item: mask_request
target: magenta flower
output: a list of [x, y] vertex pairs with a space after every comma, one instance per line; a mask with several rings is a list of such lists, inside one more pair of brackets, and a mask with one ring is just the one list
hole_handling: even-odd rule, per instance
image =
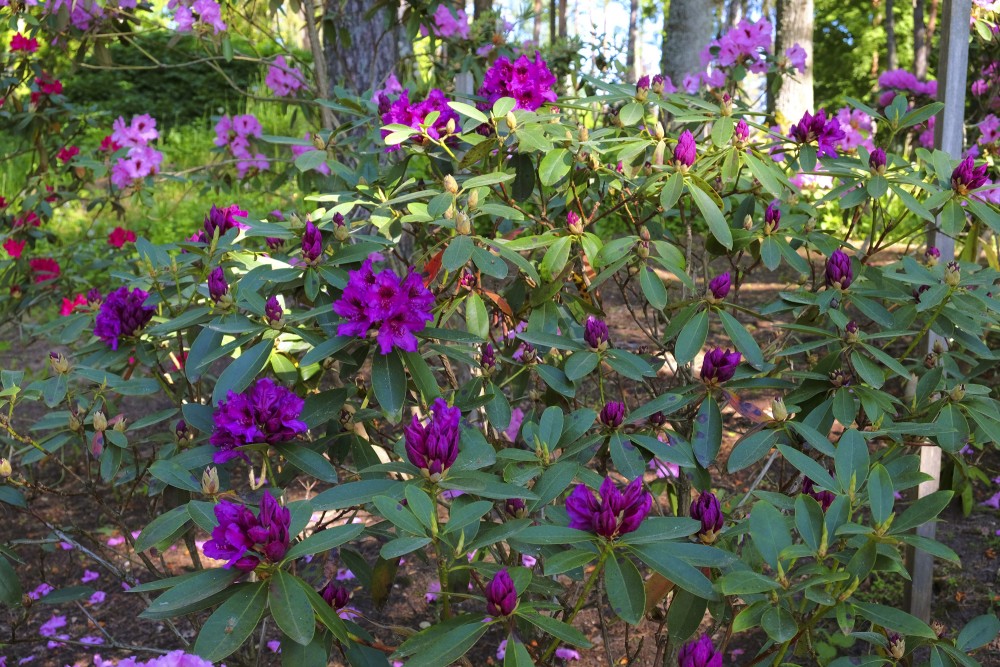
[[679, 137], [673, 153], [674, 160], [674, 164], [679, 167], [687, 168], [693, 165], [697, 156], [697, 149], [695, 141], [690, 131], [684, 130]]
[[212, 539], [204, 544], [204, 553], [210, 558], [227, 561], [223, 568], [228, 569], [234, 567], [244, 572], [253, 571], [262, 560], [272, 563], [279, 562], [288, 550], [289, 542], [290, 510], [279, 505], [270, 492], [265, 491], [261, 501], [259, 512], [257, 516], [245, 506], [224, 500], [215, 505], [214, 510], [219, 525], [212, 530]]
[[683, 646], [678, 656], [678, 663], [679, 667], [722, 667], [722, 663], [723, 656], [721, 652], [716, 652], [712, 640], [708, 635], [703, 635], [697, 639], [687, 643]]
[[850, 287], [853, 281], [853, 272], [850, 257], [840, 249], [835, 250], [827, 261], [826, 268], [826, 285], [844, 290]]
[[246, 217], [248, 211], [240, 209], [238, 205], [234, 204], [227, 207], [218, 207], [213, 205], [203, 221], [203, 229], [196, 233], [191, 240], [196, 242], [209, 243], [217, 232], [220, 237], [233, 228], [244, 229], [249, 229], [249, 225], [236, 219]]
[[792, 68], [801, 72], [805, 72], [806, 66], [807, 53], [803, 47], [796, 42], [792, 47], [786, 49], [785, 54]]
[[690, 510], [690, 517], [701, 522], [701, 526], [697, 534], [700, 540], [707, 545], [713, 543], [724, 525], [724, 518], [719, 501], [713, 493], [707, 491], [700, 494], [698, 498], [691, 503]]
[[276, 297], [272, 295], [267, 300], [265, 304], [265, 317], [272, 323], [280, 321], [283, 315], [283, 310]]
[[443, 399], [437, 398], [433, 403], [430, 418], [425, 426], [415, 414], [410, 424], [404, 429], [406, 454], [410, 462], [422, 471], [425, 477], [435, 482], [441, 479], [457, 458], [460, 433], [459, 426], [462, 412], [457, 408], [448, 406]]
[[481, 347], [480, 360], [480, 364], [483, 369], [488, 371], [494, 369], [496, 366], [497, 361], [495, 351], [493, 345], [490, 343], [484, 343]]
[[974, 159], [971, 155], [964, 158], [954, 170], [951, 177], [951, 182], [953, 190], [960, 195], [966, 195], [971, 191], [981, 187], [988, 182], [987, 173], [989, 166], [985, 163], [978, 167], [974, 167]]
[[94, 334], [113, 350], [117, 350], [120, 340], [136, 335], [151, 319], [155, 311], [155, 306], [145, 305], [148, 293], [138, 288], [131, 290], [124, 286], [109, 294], [101, 304], [95, 322]]
[[713, 384], [725, 382], [732, 378], [741, 360], [740, 352], [719, 348], [714, 348], [705, 355], [701, 369], [700, 376], [704, 382]]
[[610, 401], [605, 404], [600, 413], [599, 417], [599, 421], [606, 426], [613, 429], [618, 427], [623, 423], [626, 410], [624, 403], [617, 401]]
[[749, 140], [750, 130], [749, 126], [744, 119], [740, 119], [736, 124], [734, 131], [734, 138], [737, 143], [745, 143]]
[[505, 568], [498, 571], [487, 585], [485, 590], [487, 603], [487, 612], [493, 616], [509, 616], [517, 606], [517, 593], [512, 579]]
[[607, 324], [603, 321], [591, 315], [587, 318], [584, 328], [584, 340], [591, 349], [595, 351], [606, 349], [610, 341], [610, 333]]
[[209, 273], [208, 280], [208, 286], [210, 298], [217, 303], [223, 299], [227, 294], [229, 289], [229, 285], [226, 280], [223, 268], [220, 266], [214, 269]]
[[37, 38], [28, 38], [18, 32], [11, 38], [10, 47], [11, 52], [35, 53], [39, 46]]
[[[417, 102], [410, 102], [409, 89], [404, 89], [398, 99], [390, 102], [387, 97], [380, 98], [380, 114], [383, 125], [398, 124], [420, 129], [428, 115], [436, 111], [438, 115], [434, 123], [425, 129], [428, 136], [437, 141], [449, 136], [459, 124], [459, 116], [449, 105], [444, 93], [438, 89], [432, 89], [424, 100]], [[386, 152], [391, 152], [399, 149], [399, 145], [386, 147]], [[383, 139], [390, 134], [390, 130], [381, 130]], [[449, 121], [453, 129], [449, 132]]]
[[[650, 79], [649, 75], [644, 75], [638, 79], [636, 86], [637, 93], [644, 93], [649, 91], [650, 87]], [[661, 78], [661, 84], [662, 82], [662, 76]]]
[[307, 220], [306, 225], [301, 244], [303, 259], [309, 264], [315, 263], [323, 255], [323, 244], [322, 235], [320, 231], [311, 221]]
[[510, 97], [516, 100], [515, 109], [534, 111], [547, 102], [556, 102], [557, 96], [553, 89], [557, 80], [537, 51], [533, 60], [529, 60], [524, 54], [514, 62], [503, 56], [499, 57], [485, 74], [483, 82], [477, 94], [487, 99], [482, 108], [490, 108], [500, 97]]
[[527, 508], [523, 499], [517, 498], [508, 498], [504, 504], [504, 510], [508, 516], [515, 518], [523, 518], [527, 513]]
[[845, 138], [845, 134], [836, 119], [827, 120], [825, 111], [821, 109], [814, 115], [806, 111], [799, 123], [792, 125], [789, 134], [794, 141], [800, 144], [806, 144], [817, 141], [819, 156], [837, 157], [837, 153], [835, 143]]
[[319, 592], [321, 596], [334, 610], [338, 610], [346, 606], [350, 599], [351, 595], [350, 591], [346, 588], [338, 585], [331, 581]]
[[715, 300], [723, 300], [729, 294], [731, 287], [731, 279], [730, 272], [727, 271], [717, 276], [710, 281], [709, 286], [709, 291]]
[[269, 69], [265, 79], [265, 84], [279, 97], [288, 97], [305, 86], [301, 70], [290, 66], [283, 55], [278, 55]]
[[813, 480], [806, 476], [803, 480], [801, 490], [803, 494], [808, 495], [812, 497], [819, 502], [824, 512], [829, 508], [835, 499], [835, 495], [830, 491], [816, 489]]
[[568, 527], [595, 533], [609, 540], [637, 530], [649, 513], [653, 497], [643, 489], [641, 476], [628, 484], [623, 491], [618, 489], [611, 477], [606, 477], [599, 490], [599, 498], [595, 498], [593, 492], [584, 484], [577, 485], [566, 500], [565, 507], [570, 520]]
[[434, 320], [431, 312], [434, 302], [434, 296], [424, 285], [419, 275], [411, 269], [401, 280], [390, 268], [375, 274], [372, 270], [373, 258], [369, 256], [358, 270], [349, 272], [347, 284], [340, 299], [333, 304], [334, 312], [347, 320], [338, 326], [337, 335], [364, 337], [370, 329], [378, 329], [377, 340], [382, 355], [389, 354], [394, 347], [415, 353], [419, 344], [414, 334], [424, 329], [427, 322]]
[[226, 399], [220, 401], [213, 414], [214, 430], [209, 440], [218, 450], [213, 457], [214, 462], [221, 464], [238, 457], [247, 460], [247, 454], [236, 450], [240, 446], [255, 443], [266, 443], [272, 445], [288, 442], [308, 430], [307, 424], [299, 419], [305, 402], [291, 391], [268, 378], [260, 378], [243, 393], [228, 392]]

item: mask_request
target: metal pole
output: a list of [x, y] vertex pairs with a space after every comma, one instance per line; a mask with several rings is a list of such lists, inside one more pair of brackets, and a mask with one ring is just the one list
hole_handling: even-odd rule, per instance
[[[946, 105], [937, 118], [935, 129], [935, 146], [957, 160], [961, 158], [964, 142], [964, 127], [971, 0], [946, 0], [943, 4], [943, 18], [937, 74], [938, 84], [938, 99]], [[924, 621], [929, 623], [933, 593], [933, 578], [934, 558], [928, 553], [910, 548], [908, 552], [912, 579], [907, 586], [907, 603], [910, 613]], [[933, 478], [918, 485], [918, 497], [923, 497], [937, 491], [940, 485], [941, 449], [935, 446], [921, 447], [920, 469]], [[939, 233], [935, 226], [928, 235], [928, 245], [934, 245], [940, 250], [942, 262], [952, 261], [955, 256], [954, 238]], [[936, 523], [930, 522], [916, 528], [917, 535], [930, 539], [935, 539]], [[936, 343], [946, 345], [946, 341], [931, 331], [927, 343], [929, 353]]]

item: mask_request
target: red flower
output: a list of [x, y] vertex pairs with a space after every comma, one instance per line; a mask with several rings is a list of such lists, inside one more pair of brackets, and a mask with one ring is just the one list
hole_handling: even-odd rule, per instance
[[108, 237], [108, 243], [116, 248], [121, 248], [126, 242], [135, 242], [137, 237], [133, 231], [125, 229], [119, 226], [112, 230]]
[[6, 208], [8, 204], [7, 200], [2, 196], [0, 196], [0, 209]]
[[10, 49], [13, 52], [21, 51], [27, 53], [32, 53], [37, 51], [39, 45], [37, 39], [33, 38], [28, 38], [17, 32], [11, 40]]
[[79, 294], [72, 300], [63, 297], [60, 313], [61, 316], [69, 316], [80, 306], [84, 307], [87, 306], [87, 297], [83, 294]]
[[16, 259], [20, 257], [26, 244], [25, 240], [18, 241], [12, 238], [8, 238], [3, 244], [3, 247], [10, 256], [11, 257]]
[[120, 149], [122, 146], [113, 140], [111, 134], [102, 139], [99, 149], [102, 152], [107, 152], [112, 153]]
[[36, 104], [38, 103], [42, 95], [56, 95], [62, 93], [63, 88], [60, 80], [53, 78], [50, 74], [43, 73], [41, 77], [35, 77], [35, 83], [38, 89], [30, 94], [31, 103]]
[[80, 153], [80, 149], [76, 146], [68, 146], [70, 147], [65, 147], [58, 152], [57, 159], [64, 163], [68, 163], [74, 157]]
[[37, 258], [29, 260], [29, 264], [32, 270], [35, 274], [35, 282], [38, 283], [56, 279], [60, 274], [60, 267], [57, 261], [52, 258]]
[[29, 211], [14, 219], [12, 223], [13, 228], [17, 228], [29, 225], [35, 227], [39, 227], [41, 223], [39, 216], [34, 211]]

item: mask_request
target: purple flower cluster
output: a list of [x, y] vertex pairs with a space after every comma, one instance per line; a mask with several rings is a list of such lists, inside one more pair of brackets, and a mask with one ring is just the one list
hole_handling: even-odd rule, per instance
[[156, 120], [147, 114], [133, 116], [130, 123], [126, 124], [123, 116], [114, 121], [111, 141], [119, 146], [129, 148], [126, 156], [117, 159], [111, 170], [111, 183], [121, 189], [158, 172], [164, 155], [148, 144], [159, 137], [156, 127]]
[[[432, 89], [424, 100], [411, 103], [408, 89], [404, 89], [394, 102], [384, 95], [379, 98], [379, 111], [383, 125], [397, 124], [419, 129], [431, 112], [438, 111], [438, 116], [434, 123], [425, 130], [428, 136], [438, 141], [450, 134], [448, 126], [450, 121], [453, 129], [458, 126], [460, 120], [458, 114], [448, 105], [448, 101], [441, 89]], [[386, 152], [391, 152], [399, 149], [399, 145], [386, 147]], [[388, 130], [382, 130], [383, 139], [392, 133]]]
[[831, 255], [826, 264], [826, 284], [831, 287], [845, 290], [850, 287], [853, 281], [853, 271], [850, 256], [841, 250], [837, 249]]
[[120, 660], [114, 661], [102, 659], [100, 655], [94, 655], [94, 667], [214, 667], [212, 663], [198, 656], [185, 653], [181, 650], [176, 650], [164, 655], [145, 661], [140, 661], [135, 656]]
[[272, 295], [267, 300], [265, 304], [265, 316], [269, 321], [271, 323], [279, 322], [282, 318], [283, 314], [283, 310], [277, 299], [277, 297]]
[[214, 269], [209, 273], [208, 280], [208, 286], [210, 298], [217, 303], [219, 302], [227, 295], [229, 288], [228, 282], [226, 281], [224, 269], [220, 266]]
[[221, 17], [221, 5], [215, 0], [169, 0], [167, 7], [175, 12], [173, 18], [177, 25], [177, 32], [184, 33], [192, 31], [196, 22], [204, 26], [211, 27], [216, 35], [227, 30], [227, 26]]
[[408, 459], [415, 466], [431, 481], [438, 481], [454, 463], [457, 457], [460, 433], [459, 428], [462, 413], [457, 407], [449, 407], [443, 399], [437, 398], [432, 405], [431, 416], [426, 426], [415, 415], [409, 425], [404, 429], [405, 447]]
[[712, 87], [722, 87], [725, 83], [726, 70], [741, 66], [756, 74], [766, 72], [768, 67], [767, 56], [772, 50], [773, 40], [773, 26], [767, 19], [762, 18], [755, 22], [744, 19], [735, 27], [719, 38], [708, 43], [700, 55], [702, 65], [710, 70], [701, 74], [691, 73], [685, 77], [684, 88], [692, 93], [691, 88], [697, 89], [700, 82]]
[[402, 279], [392, 269], [384, 269], [376, 275], [372, 270], [373, 258], [369, 256], [358, 270], [349, 272], [348, 282], [340, 299], [333, 304], [334, 312], [347, 320], [338, 326], [338, 335], [364, 337], [370, 329], [378, 329], [377, 339], [382, 355], [389, 354], [395, 346], [405, 351], [416, 352], [418, 344], [415, 333], [424, 329], [427, 322], [433, 320], [432, 309], [435, 297], [423, 284], [420, 276], [411, 268]]
[[242, 572], [251, 572], [262, 560], [272, 563], [278, 562], [285, 556], [289, 546], [290, 510], [280, 505], [270, 493], [265, 491], [261, 501], [259, 514], [255, 516], [247, 507], [224, 500], [215, 505], [214, 512], [219, 524], [212, 530], [212, 539], [204, 544], [204, 553], [210, 558], [227, 561], [223, 568], [229, 569], [235, 567]]
[[810, 496], [819, 502], [824, 512], [831, 506], [836, 497], [831, 491], [821, 490], [815, 487], [814, 481], [807, 477], [803, 479], [801, 490], [803, 494]]
[[715, 384], [728, 381], [733, 377], [742, 357], [739, 352], [720, 348], [714, 348], [705, 355], [701, 369], [700, 376], [703, 381], [710, 384]]
[[515, 109], [534, 111], [547, 102], [555, 102], [557, 98], [554, 88], [556, 79], [545, 62], [537, 51], [533, 60], [529, 60], [527, 56], [523, 55], [512, 63], [508, 58], [500, 56], [485, 74], [483, 82], [477, 94], [487, 99], [482, 108], [489, 109], [499, 98], [508, 97], [516, 100]]
[[814, 116], [806, 111], [799, 122], [791, 126], [789, 135], [796, 143], [807, 144], [815, 141], [818, 145], [818, 156], [837, 157], [836, 144], [846, 136], [839, 123], [836, 119], [827, 120], [825, 110], [820, 109]]
[[835, 118], [844, 134], [843, 138], [836, 143], [837, 147], [846, 152], [850, 152], [863, 145], [870, 152], [875, 151], [873, 139], [873, 122], [871, 116], [859, 109], [852, 109], [848, 107], [843, 107], [837, 111]]
[[726, 298], [731, 288], [731, 273], [727, 271], [717, 276], [710, 281], [708, 287], [709, 292], [715, 300], [722, 300]]
[[487, 585], [485, 591], [487, 603], [487, 612], [493, 616], [509, 616], [517, 606], [517, 593], [513, 581], [505, 567], [498, 571]]
[[307, 220], [301, 243], [302, 256], [307, 264], [315, 264], [323, 254], [323, 246], [322, 235], [319, 230], [311, 221]]
[[225, 400], [220, 401], [213, 415], [214, 430], [209, 442], [219, 450], [213, 456], [214, 462], [221, 464], [238, 457], [248, 459], [244, 453], [237, 451], [239, 446], [255, 443], [266, 443], [272, 445], [290, 441], [308, 429], [307, 424], [299, 419], [304, 406], [304, 400], [285, 387], [278, 385], [269, 378], [260, 378], [244, 393], [228, 392]]
[[[468, 17], [464, 9], [458, 9], [454, 15], [446, 4], [439, 4], [433, 16], [433, 32], [437, 37], [448, 38], [457, 36], [463, 39], [468, 39], [470, 34]], [[428, 29], [426, 25], [420, 25], [421, 36], [428, 36]]]
[[278, 55], [273, 63], [269, 68], [265, 79], [265, 83], [277, 97], [289, 97], [300, 89], [305, 87], [302, 72], [299, 68], [292, 67], [288, 64], [284, 55]]
[[965, 195], [972, 191], [985, 185], [989, 180], [987, 176], [989, 165], [985, 163], [978, 167], [975, 166], [973, 157], [971, 155], [964, 158], [954, 170], [951, 176], [951, 184], [954, 191], [961, 195]]
[[236, 166], [238, 175], [241, 179], [253, 171], [264, 171], [268, 170], [267, 156], [259, 152], [251, 153], [251, 138], [262, 138], [262, 126], [253, 113], [235, 116], [223, 115], [215, 126], [216, 138], [214, 142], [216, 146], [224, 148], [237, 160]]
[[684, 130], [679, 137], [674, 149], [673, 160], [676, 167], [685, 169], [691, 167], [694, 163], [697, 157], [697, 147], [692, 133], [688, 130]]
[[347, 605], [350, 599], [351, 595], [350, 591], [346, 588], [338, 585], [332, 579], [319, 593], [322, 598], [335, 610], [339, 610]]
[[884, 72], [879, 76], [878, 82], [883, 91], [880, 95], [878, 101], [879, 105], [883, 107], [888, 106], [896, 95], [900, 93], [905, 94], [909, 93], [930, 100], [936, 97], [937, 81], [920, 81], [914, 73], [904, 69], [897, 69]]
[[715, 542], [717, 535], [722, 529], [724, 525], [724, 518], [719, 501], [714, 493], [706, 491], [700, 494], [698, 498], [691, 503], [690, 510], [690, 517], [701, 522], [701, 526], [697, 534], [700, 540], [707, 545]]
[[144, 304], [148, 297], [148, 293], [138, 288], [131, 290], [123, 286], [108, 295], [101, 304], [95, 320], [94, 334], [113, 350], [117, 350], [121, 339], [133, 336], [149, 322], [155, 311], [155, 306]]
[[600, 351], [606, 349], [610, 343], [610, 333], [607, 325], [604, 321], [592, 316], [588, 316], [584, 328], [584, 340], [591, 349], [595, 351]]
[[678, 655], [678, 667], [723, 667], [723, 653], [715, 651], [714, 645], [710, 637], [705, 634], [685, 644]]
[[625, 404], [619, 401], [608, 401], [601, 410], [598, 419], [603, 425], [609, 428], [614, 429], [618, 427], [623, 423], [626, 411]]
[[652, 503], [652, 495], [643, 489], [641, 476], [628, 484], [622, 492], [611, 478], [606, 477], [599, 490], [599, 499], [595, 497], [592, 491], [584, 484], [577, 485], [566, 500], [565, 507], [570, 520], [568, 527], [595, 533], [607, 539], [611, 539], [637, 530], [650, 511]]
[[194, 234], [189, 240], [194, 242], [209, 243], [217, 231], [220, 237], [233, 228], [248, 229], [249, 225], [239, 221], [238, 217], [246, 218], [247, 210], [242, 210], [237, 204], [221, 208], [213, 205], [203, 221], [203, 229]]

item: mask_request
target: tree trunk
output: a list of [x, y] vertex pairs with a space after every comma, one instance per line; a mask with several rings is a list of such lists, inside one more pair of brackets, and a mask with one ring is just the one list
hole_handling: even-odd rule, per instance
[[813, 42], [814, 0], [779, 0], [777, 4], [776, 36], [775, 53], [780, 57], [797, 42], [806, 52], [806, 68], [804, 72], [796, 72], [794, 79], [782, 77], [774, 94], [773, 108], [776, 113], [780, 113], [787, 122], [797, 122], [804, 112], [812, 110], [814, 105], [813, 84]]
[[492, 0], [474, 0], [474, 19], [479, 19], [492, 10], [493, 6]]
[[557, 23], [558, 8], [557, 4], [557, 0], [550, 0], [549, 7], [549, 43], [553, 44], [558, 40]]
[[637, 80], [638, 76], [636, 63], [638, 58], [639, 38], [639, 0], [631, 0], [628, 29], [628, 41], [626, 59], [627, 76], [629, 82], [633, 82]]
[[567, 38], [567, 4], [568, 0], [559, 0], [558, 7], [558, 34], [560, 38]]
[[713, 36], [713, 21], [712, 4], [703, 0], [671, 0], [668, 13], [665, 19], [665, 31], [661, 61], [663, 73], [679, 88], [685, 74], [697, 74], [703, 71], [699, 55]]
[[533, 0], [534, 21], [533, 30], [533, 41], [536, 48], [541, 46], [541, 42], [542, 23], [543, 19], [542, 15], [543, 9], [543, 5], [542, 0]]
[[326, 0], [327, 19], [324, 25], [324, 48], [330, 82], [360, 93], [378, 86], [394, 71], [399, 59], [399, 21], [388, 9], [382, 9], [370, 18], [365, 17], [372, 5], [366, 0]]
[[898, 64], [897, 45], [895, 31], [894, 0], [886, 0], [886, 17], [885, 22], [887, 53], [887, 69], [894, 70], [898, 68]]
[[913, 6], [914, 24], [914, 72], [919, 79], [924, 80], [928, 76], [931, 42], [936, 26], [939, 0], [931, 0], [930, 12], [926, 24], [924, 19], [925, 9], [925, 0], [914, 0]]

